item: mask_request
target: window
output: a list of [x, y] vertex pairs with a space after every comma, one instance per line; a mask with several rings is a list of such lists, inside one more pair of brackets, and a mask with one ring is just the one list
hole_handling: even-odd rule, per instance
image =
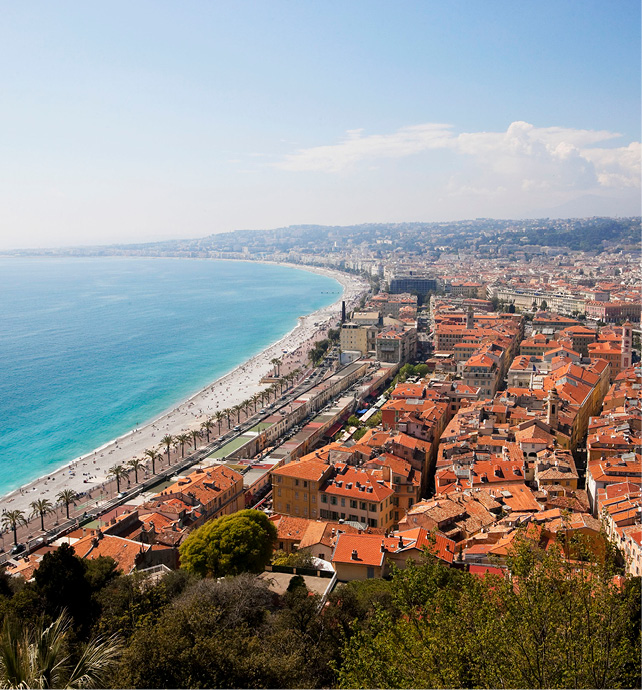
[[311, 499], [312, 503], [316, 503], [316, 495], [313, 494], [311, 497]]
[[281, 496], [281, 487], [278, 487], [277, 492], [277, 496]]
[[306, 493], [303, 494], [303, 498], [306, 502], [308, 498], [308, 494]]
[[299, 494], [298, 491], [295, 491], [295, 499], [298, 499], [299, 498]]
[[360, 508], [362, 511], [366, 511], [367, 510], [367, 506], [365, 502], [361, 502], [360, 504]]
[[286, 512], [289, 513], [290, 511], [290, 504], [288, 503], [286, 503]]
[[350, 500], [350, 508], [357, 508], [357, 501], [355, 500]]
[[321, 494], [321, 502], [323, 503], [327, 503], [327, 496], [325, 494]]
[[307, 488], [308, 484], [307, 480], [304, 480], [303, 483], [304, 488]]
[[369, 505], [369, 511], [372, 512], [377, 512], [377, 505], [372, 503], [370, 504]]
[[374, 567], [368, 566], [367, 569], [367, 578], [370, 579], [374, 579]]
[[297, 479], [295, 479], [295, 486], [299, 486], [299, 480]]
[[331, 497], [330, 501], [332, 505], [337, 505], [337, 500], [336, 496], [331, 496]]
[[340, 500], [341, 500], [341, 506], [344, 507], [345, 507], [346, 503], [345, 505], [345, 498], [342, 497]]

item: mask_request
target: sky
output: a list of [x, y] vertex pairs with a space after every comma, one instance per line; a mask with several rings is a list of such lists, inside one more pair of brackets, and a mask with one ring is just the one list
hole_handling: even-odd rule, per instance
[[484, 217], [505, 218], [640, 215], [640, 0], [428, 0], [396, 2], [369, 0], [117, 1], [105, 3], [33, 1], [0, 4], [0, 249], [137, 242], [200, 236], [237, 229], [259, 229], [309, 223], [341, 225], [369, 222], [440, 221]]

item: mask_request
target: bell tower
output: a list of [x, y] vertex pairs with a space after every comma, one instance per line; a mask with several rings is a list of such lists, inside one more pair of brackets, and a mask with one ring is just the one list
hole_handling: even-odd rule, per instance
[[623, 370], [631, 366], [632, 356], [632, 325], [628, 320], [622, 325], [621, 344], [621, 368]]
[[556, 391], [553, 387], [549, 393], [546, 400], [546, 422], [553, 430], [557, 430], [558, 426], [559, 399]]

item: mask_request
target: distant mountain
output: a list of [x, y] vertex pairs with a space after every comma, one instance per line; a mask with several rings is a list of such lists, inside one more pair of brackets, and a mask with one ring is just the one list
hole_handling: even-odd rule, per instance
[[602, 197], [592, 194], [587, 194], [553, 207], [535, 209], [525, 217], [532, 218], [552, 218], [561, 219], [599, 217], [628, 217], [640, 215], [641, 208], [638, 201], [637, 208], [630, 198], [615, 199]]

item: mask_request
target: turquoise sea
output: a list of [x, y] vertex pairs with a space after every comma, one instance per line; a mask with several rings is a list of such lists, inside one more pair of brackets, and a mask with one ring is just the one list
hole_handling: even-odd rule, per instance
[[296, 326], [297, 318], [333, 302], [340, 297], [341, 286], [330, 278], [291, 268], [265, 264], [189, 259], [105, 258], [0, 258], [0, 495], [82, 455], [158, 415], [270, 345]]

